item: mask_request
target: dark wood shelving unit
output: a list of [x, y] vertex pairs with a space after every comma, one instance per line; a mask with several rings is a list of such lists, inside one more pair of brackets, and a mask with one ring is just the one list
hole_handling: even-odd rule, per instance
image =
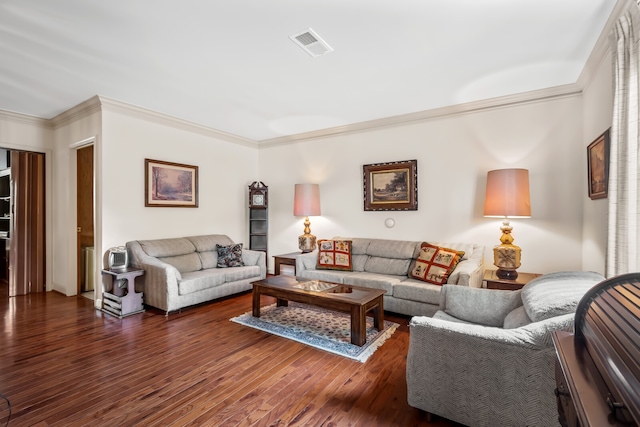
[[268, 245], [268, 187], [261, 182], [257, 181], [252, 183], [249, 187], [249, 249], [263, 251], [267, 257]]
[[259, 209], [251, 208], [250, 213], [250, 249], [259, 250], [266, 252], [267, 251], [268, 229], [268, 218], [266, 209]]

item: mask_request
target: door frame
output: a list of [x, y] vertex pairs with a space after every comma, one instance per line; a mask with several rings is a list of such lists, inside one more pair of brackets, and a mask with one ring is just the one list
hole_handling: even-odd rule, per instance
[[[72, 232], [73, 236], [71, 240], [74, 242], [75, 249], [78, 245], [77, 220], [77, 150], [93, 144], [93, 155], [94, 159], [93, 176], [93, 211], [94, 233], [94, 264], [95, 268], [94, 273], [94, 306], [98, 309], [102, 309], [102, 284], [101, 271], [103, 264], [103, 260], [101, 256], [102, 248], [101, 228], [100, 195], [101, 186], [98, 179], [100, 167], [99, 145], [99, 140], [98, 136], [92, 136], [68, 145], [69, 150], [71, 167], [73, 172], [70, 177], [69, 188], [73, 197], [70, 198], [71, 204], [72, 214], [75, 218]], [[75, 285], [76, 293], [78, 288], [77, 277], [77, 272], [79, 267], [77, 257], [74, 256], [72, 262], [75, 266]]]
[[[78, 157], [80, 156], [80, 152], [91, 148], [91, 162], [90, 177], [91, 181], [90, 184], [92, 194], [91, 197], [92, 203], [91, 208], [92, 212], [91, 219], [91, 225], [92, 233], [91, 246], [95, 247], [95, 234], [93, 231], [95, 217], [93, 200], [95, 195], [95, 178], [93, 168], [94, 152], [95, 148], [94, 144], [86, 144], [75, 149], [76, 159], [76, 189], [78, 189], [80, 183], [78, 179], [78, 172], [80, 168], [78, 161]], [[78, 295], [82, 294], [82, 288], [81, 283], [84, 278], [82, 274], [83, 270], [84, 270], [82, 254], [82, 245], [79, 245], [78, 239], [76, 239], [76, 259], [78, 268], [77, 269], [77, 276], [76, 290]], [[81, 195], [76, 192], [76, 227], [80, 226], [79, 225], [78, 211], [80, 207], [77, 201]], [[97, 284], [94, 280], [94, 298], [95, 296], [95, 287]], [[82, 234], [79, 230], [75, 236], [82, 235]], [[95, 266], [95, 256], [92, 264]], [[82, 158], [88, 159], [87, 155]], [[84, 241], [85, 245], [89, 241]]]

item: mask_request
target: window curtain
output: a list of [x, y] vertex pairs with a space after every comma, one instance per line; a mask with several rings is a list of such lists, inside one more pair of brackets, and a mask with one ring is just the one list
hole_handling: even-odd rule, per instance
[[610, 277], [640, 270], [639, 205], [638, 183], [639, 175], [639, 105], [640, 101], [639, 84], [639, 60], [638, 31], [640, 27], [640, 13], [636, 4], [616, 22], [612, 36], [612, 49], [614, 88], [614, 98], [613, 115], [610, 139], [609, 201], [608, 239], [606, 262], [606, 276]]

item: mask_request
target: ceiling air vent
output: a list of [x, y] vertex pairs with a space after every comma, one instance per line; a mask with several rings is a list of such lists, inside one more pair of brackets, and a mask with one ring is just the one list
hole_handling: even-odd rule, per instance
[[321, 56], [334, 50], [310, 28], [309, 28], [301, 32], [290, 36], [289, 38], [311, 56], [314, 57]]

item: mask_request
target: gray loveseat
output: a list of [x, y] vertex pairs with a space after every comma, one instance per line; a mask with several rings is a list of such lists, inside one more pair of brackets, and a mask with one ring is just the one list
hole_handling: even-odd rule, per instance
[[551, 336], [552, 331], [573, 329], [575, 311], [579, 301], [588, 290], [604, 279], [600, 274], [589, 272], [559, 272], [539, 276], [517, 291], [474, 289], [444, 285], [441, 309], [432, 317], [413, 317], [410, 324], [410, 342], [407, 360], [406, 374], [408, 391], [408, 403], [412, 406], [471, 427], [514, 426], [548, 427], [559, 426], [556, 405], [554, 368], [555, 352]]
[[168, 313], [189, 306], [251, 289], [251, 282], [266, 278], [266, 257], [264, 252], [242, 249], [242, 259], [244, 266], [217, 268], [218, 252], [215, 245], [226, 246], [235, 244], [227, 235], [202, 235], [179, 238], [131, 241], [126, 243], [131, 267], [144, 269], [145, 273], [141, 278], [144, 303], [162, 310]]
[[[421, 241], [406, 241], [379, 239], [335, 237], [334, 240], [352, 240], [353, 271], [343, 271], [316, 269], [318, 254], [317, 250], [309, 253], [299, 255], [296, 259], [296, 277], [303, 279], [325, 280], [338, 283], [382, 289], [386, 291], [384, 298], [384, 310], [409, 315], [431, 316], [438, 310], [442, 286], [428, 283], [411, 278], [408, 275], [413, 262], [420, 252]], [[482, 286], [484, 258], [484, 246], [475, 244], [428, 242], [435, 245], [465, 252], [464, 256], [448, 278], [447, 283], [478, 288]]]

